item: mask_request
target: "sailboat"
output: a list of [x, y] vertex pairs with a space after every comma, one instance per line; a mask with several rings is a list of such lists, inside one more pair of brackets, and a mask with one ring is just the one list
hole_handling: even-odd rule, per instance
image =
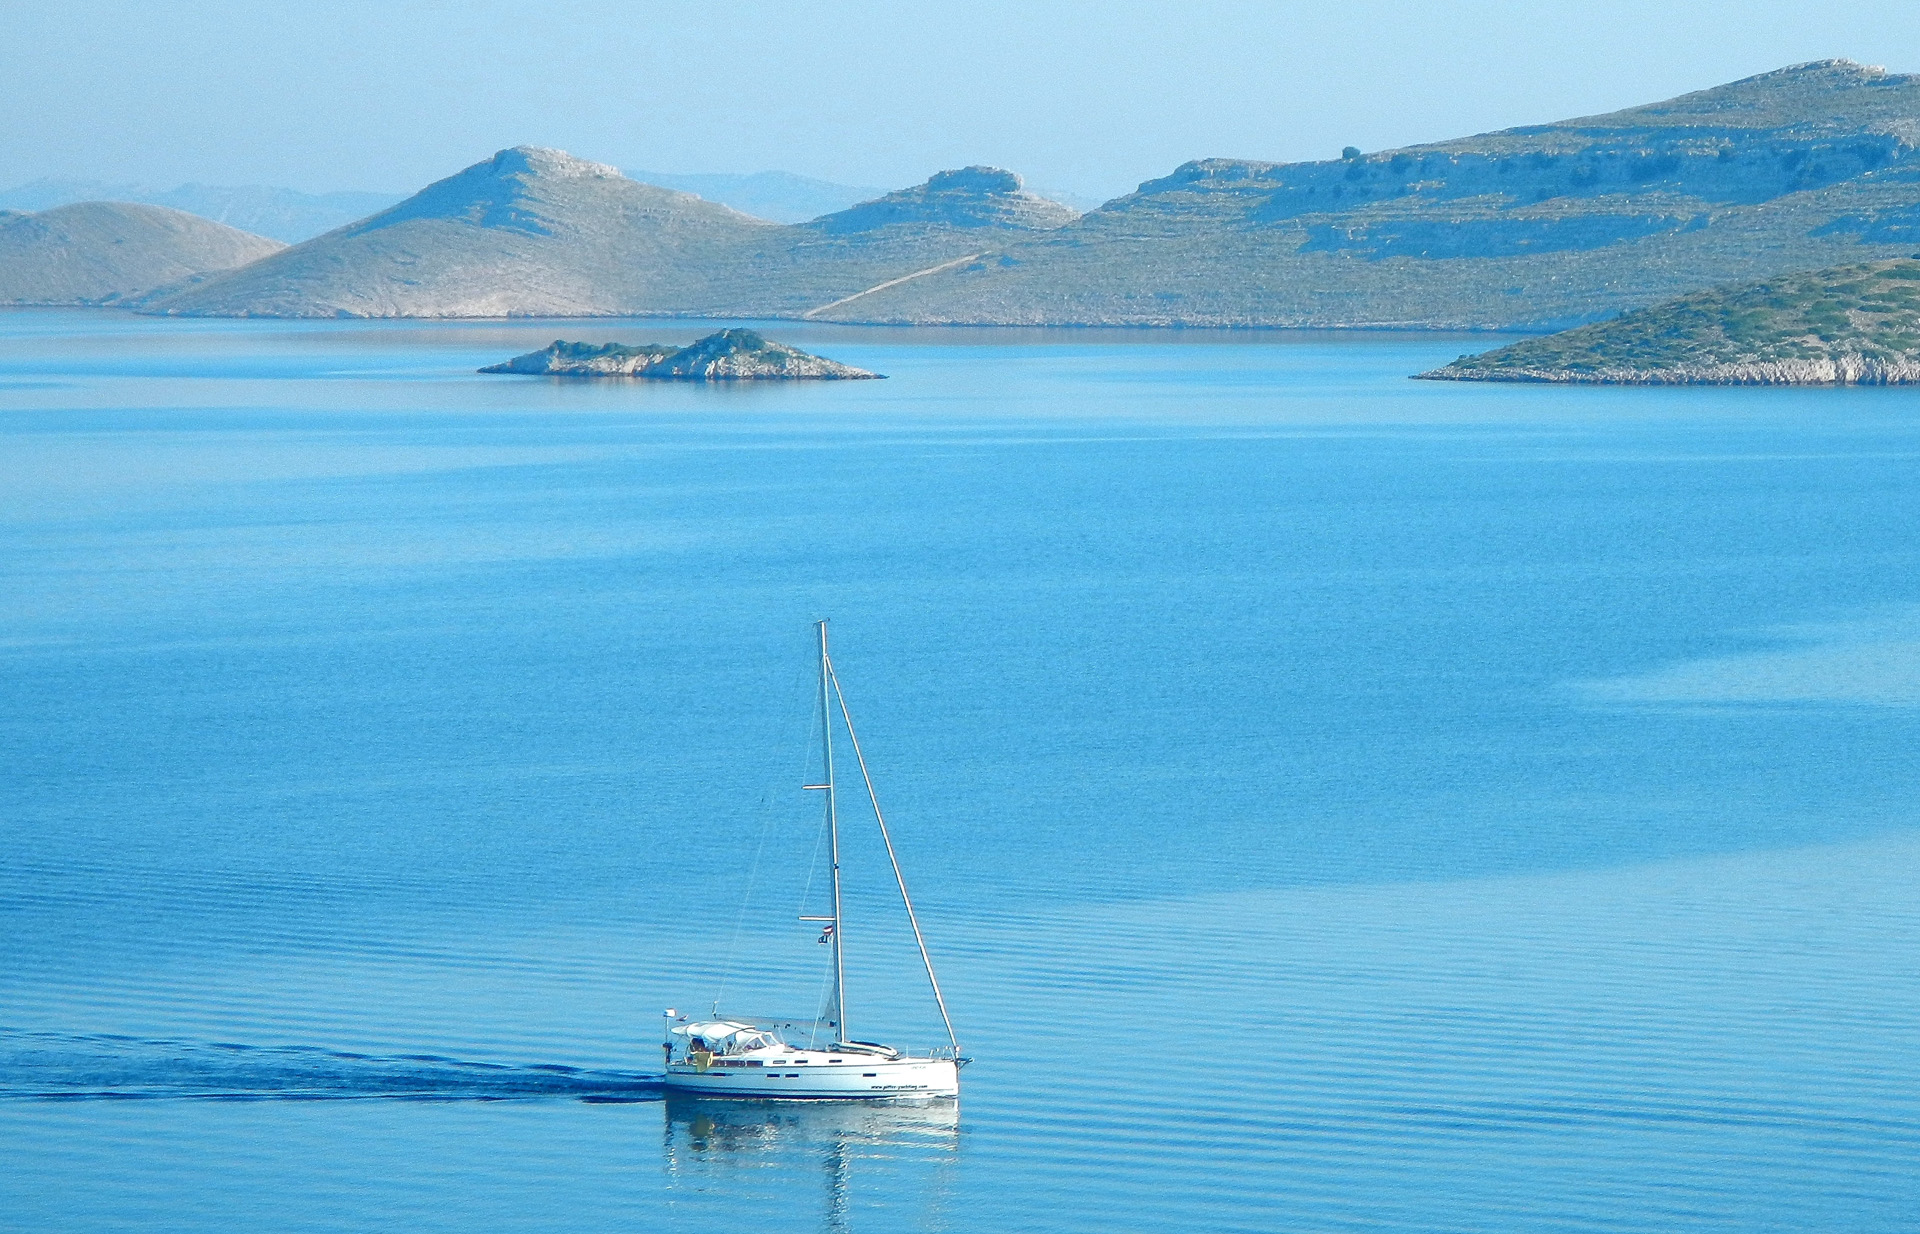
[[[832, 877], [831, 915], [803, 916], [800, 920], [821, 928], [822, 940], [831, 944], [832, 994], [822, 1020], [834, 1038], [825, 1049], [788, 1044], [779, 1025], [718, 1017], [699, 1019], [668, 1009], [664, 1014], [665, 1087], [671, 1092], [738, 1099], [860, 1100], [958, 1097], [960, 1068], [970, 1060], [961, 1056], [956, 1036], [829, 652], [826, 621], [817, 622], [819, 653], [819, 698], [824, 774], [804, 789], [823, 793]], [[836, 712], [856, 761], [950, 1045], [916, 1055], [886, 1044], [855, 1039], [848, 1025], [845, 979], [839, 816], [832, 751]]]

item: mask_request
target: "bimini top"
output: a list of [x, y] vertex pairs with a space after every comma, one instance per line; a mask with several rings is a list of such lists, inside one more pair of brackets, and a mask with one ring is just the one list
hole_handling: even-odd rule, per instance
[[775, 1034], [748, 1024], [726, 1021], [707, 1021], [675, 1026], [670, 1030], [673, 1035], [682, 1036], [689, 1040], [700, 1039], [716, 1054], [741, 1054], [760, 1049], [778, 1048], [784, 1045]]

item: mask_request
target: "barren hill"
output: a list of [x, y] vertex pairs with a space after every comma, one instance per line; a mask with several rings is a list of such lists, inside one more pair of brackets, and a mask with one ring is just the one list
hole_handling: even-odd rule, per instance
[[570, 316], [661, 314], [797, 315], [1002, 242], [1006, 235], [1025, 233], [1047, 206], [1069, 210], [994, 183], [929, 184], [919, 191], [933, 205], [920, 220], [869, 228], [771, 224], [683, 193], [634, 182], [613, 169], [551, 150], [522, 147], [501, 152], [375, 216], [294, 247], [270, 259], [151, 304], [152, 311], [200, 315], [479, 317], [529, 315]]
[[893, 192], [806, 223], [807, 228], [836, 236], [873, 232], [889, 227], [944, 227], [965, 230], [1000, 228], [1016, 231], [1043, 231], [1058, 228], [1078, 217], [1078, 212], [1065, 205], [1027, 192], [1019, 175], [1002, 169], [977, 166], [937, 173], [924, 184]]
[[1790, 67], [1648, 106], [1415, 147], [1292, 165], [1221, 158], [1195, 161], [1085, 215], [1027, 192], [1016, 175], [993, 168], [964, 168], [802, 224], [776, 225], [552, 151], [517, 147], [434, 185], [386, 212], [154, 303], [157, 311], [225, 315], [449, 316], [671, 314], [918, 323], [1132, 324], [1554, 328], [1594, 321], [1711, 285], [1908, 254], [1920, 244], [1920, 80], [1841, 60]]
[[34, 213], [0, 212], [0, 304], [102, 304], [123, 302], [207, 272], [229, 270], [264, 257], [283, 247], [277, 242], [167, 207], [88, 201]]
[[702, 289], [727, 253], [770, 226], [687, 194], [635, 183], [609, 167], [548, 150], [515, 147], [426, 188], [394, 207], [276, 254], [273, 258], [154, 303], [153, 310], [183, 314], [293, 316], [425, 316], [588, 315], [640, 310], [650, 299], [669, 305]]
[[1055, 230], [1006, 245], [978, 261], [871, 295], [824, 316], [875, 321], [1467, 327], [1543, 326], [1593, 320], [1710, 284], [1902, 253], [1920, 241], [1920, 80], [1839, 60], [1784, 69], [1653, 105], [1429, 145], [1294, 165], [1217, 158], [1193, 162]]

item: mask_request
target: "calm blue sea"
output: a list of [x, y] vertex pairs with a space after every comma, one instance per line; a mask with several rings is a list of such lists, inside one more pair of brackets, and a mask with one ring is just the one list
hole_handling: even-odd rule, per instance
[[[97, 312], [0, 313], [0, 1229], [28, 1231], [1914, 1230], [1920, 1201], [1920, 393], [1502, 388], [1405, 380], [1492, 339], [1189, 332], [889, 331], [778, 324], [772, 334], [891, 379], [737, 389], [479, 376], [474, 368], [558, 338], [688, 341], [708, 327], [682, 322], [421, 324], [168, 321]], [[663, 1009], [808, 1016], [819, 1006], [825, 951], [799, 921], [822, 877], [809, 772], [811, 620], [830, 617], [838, 664], [971, 1066], [957, 1108], [730, 1107], [667, 1103], [655, 1087]], [[848, 859], [849, 1025], [917, 1049], [943, 1041], [873, 835], [851, 814]]]

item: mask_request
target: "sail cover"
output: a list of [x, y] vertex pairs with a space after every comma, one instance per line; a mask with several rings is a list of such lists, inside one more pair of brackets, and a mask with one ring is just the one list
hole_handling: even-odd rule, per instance
[[702, 1040], [716, 1053], [737, 1054], [764, 1048], [778, 1048], [784, 1044], [772, 1033], [749, 1024], [726, 1021], [707, 1021], [675, 1026], [670, 1030], [673, 1035]]

